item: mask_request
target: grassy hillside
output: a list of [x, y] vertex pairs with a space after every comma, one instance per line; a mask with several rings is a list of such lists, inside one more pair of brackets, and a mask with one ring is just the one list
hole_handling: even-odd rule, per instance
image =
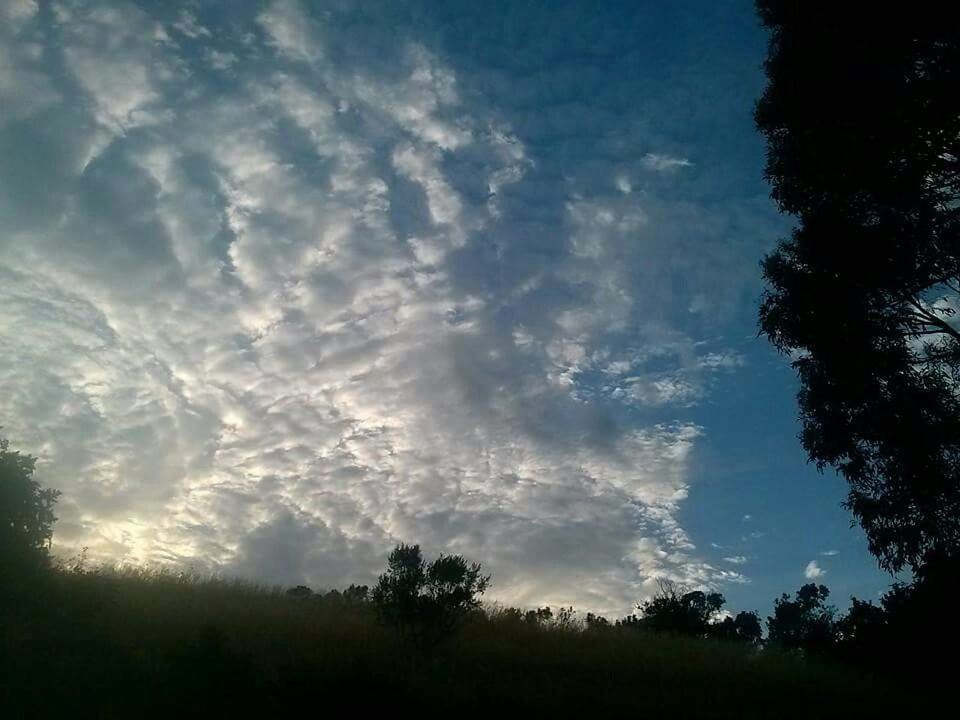
[[891, 713], [894, 699], [886, 688], [844, 669], [813, 664], [773, 653], [757, 654], [717, 642], [679, 640], [614, 629], [590, 631], [572, 627], [533, 627], [491, 610], [464, 627], [457, 635], [428, 656], [410, 650], [390, 631], [377, 624], [368, 606], [315, 598], [301, 599], [247, 584], [133, 570], [84, 573], [59, 572], [32, 585], [21, 585], [2, 613], [0, 700], [3, 717], [88, 717], [278, 715], [283, 712], [325, 713], [345, 710], [362, 713], [413, 708], [424, 714], [459, 712], [472, 716], [509, 710], [564, 717], [595, 713], [652, 717], [875, 717]]

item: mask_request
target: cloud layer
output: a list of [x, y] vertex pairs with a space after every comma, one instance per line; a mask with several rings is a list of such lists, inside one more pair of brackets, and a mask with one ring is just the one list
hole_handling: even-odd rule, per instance
[[751, 203], [720, 208], [698, 190], [685, 197], [676, 184], [700, 162], [639, 122], [584, 161], [578, 141], [550, 140], [600, 122], [571, 106], [531, 126], [521, 75], [512, 94], [496, 94], [500, 75], [444, 55], [443, 46], [337, 3], [310, 11], [293, 0], [243, 7], [158, 6], [5, 0], [0, 33], [0, 300], [0, 423], [11, 440], [42, 458], [42, 479], [64, 491], [55, 541], [65, 551], [87, 545], [95, 557], [142, 562], [174, 562], [276, 582], [334, 586], [371, 580], [396, 541], [419, 542], [430, 552], [462, 552], [494, 572], [496, 598], [513, 603], [572, 604], [605, 612], [626, 612], [660, 577], [710, 586], [743, 579], [736, 571], [704, 563], [677, 517], [690, 485], [689, 464], [704, 429], [682, 412], [709, 397], [711, 377], [737, 371], [744, 359], [720, 340], [718, 325], [742, 292], [744, 273], [732, 233]]

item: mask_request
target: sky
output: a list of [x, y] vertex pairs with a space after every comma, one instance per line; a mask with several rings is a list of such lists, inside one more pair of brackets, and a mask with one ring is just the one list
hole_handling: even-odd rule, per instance
[[626, 614], [664, 579], [723, 592], [732, 608], [768, 611], [774, 597], [810, 581], [826, 583], [841, 607], [852, 594], [873, 600], [888, 584], [843, 508], [843, 481], [808, 464], [799, 444], [794, 373], [757, 332], [761, 258], [790, 230], [763, 181], [764, 146], [752, 124], [767, 40], [749, 2], [307, 2], [96, 2], [0, 0], [0, 427], [12, 446], [38, 456], [38, 478], [61, 491], [54, 548], [112, 562], [166, 564], [278, 584], [329, 588], [373, 581], [396, 542], [420, 543], [426, 554], [461, 553], [494, 574], [488, 599], [515, 605], [569, 605], [614, 616]]

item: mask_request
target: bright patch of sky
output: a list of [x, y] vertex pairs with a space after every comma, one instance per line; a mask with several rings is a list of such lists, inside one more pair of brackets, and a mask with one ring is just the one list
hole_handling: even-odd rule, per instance
[[329, 587], [373, 580], [392, 544], [403, 541], [481, 561], [494, 574], [493, 598], [507, 603], [566, 605], [612, 614], [627, 613], [663, 579], [722, 590], [736, 607], [766, 609], [774, 596], [828, 571], [838, 602], [851, 593], [872, 597], [885, 584], [842, 508], [842, 483], [807, 468], [797, 442], [792, 371], [755, 333], [760, 258], [786, 229], [761, 179], [763, 148], [751, 125], [765, 43], [749, 2], [514, 3], [436, 2], [0, 2], [0, 424], [14, 446], [40, 456], [43, 482], [63, 490], [55, 541], [61, 553], [87, 546], [93, 559], [182, 564], [277, 583]]

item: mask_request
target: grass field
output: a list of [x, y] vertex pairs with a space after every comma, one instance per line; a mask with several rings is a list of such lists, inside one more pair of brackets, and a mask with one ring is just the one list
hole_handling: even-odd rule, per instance
[[315, 598], [302, 599], [245, 583], [131, 569], [58, 573], [8, 594], [3, 612], [0, 669], [0, 717], [82, 718], [276, 716], [282, 713], [396, 713], [410, 709], [422, 715], [479, 715], [518, 712], [540, 716], [759, 718], [888, 717], [899, 702], [892, 689], [846, 669], [809, 662], [768, 651], [760, 653], [716, 642], [657, 637], [630, 630], [587, 630], [574, 626], [531, 626], [490, 608], [430, 654], [417, 653], [377, 622], [368, 606]]

